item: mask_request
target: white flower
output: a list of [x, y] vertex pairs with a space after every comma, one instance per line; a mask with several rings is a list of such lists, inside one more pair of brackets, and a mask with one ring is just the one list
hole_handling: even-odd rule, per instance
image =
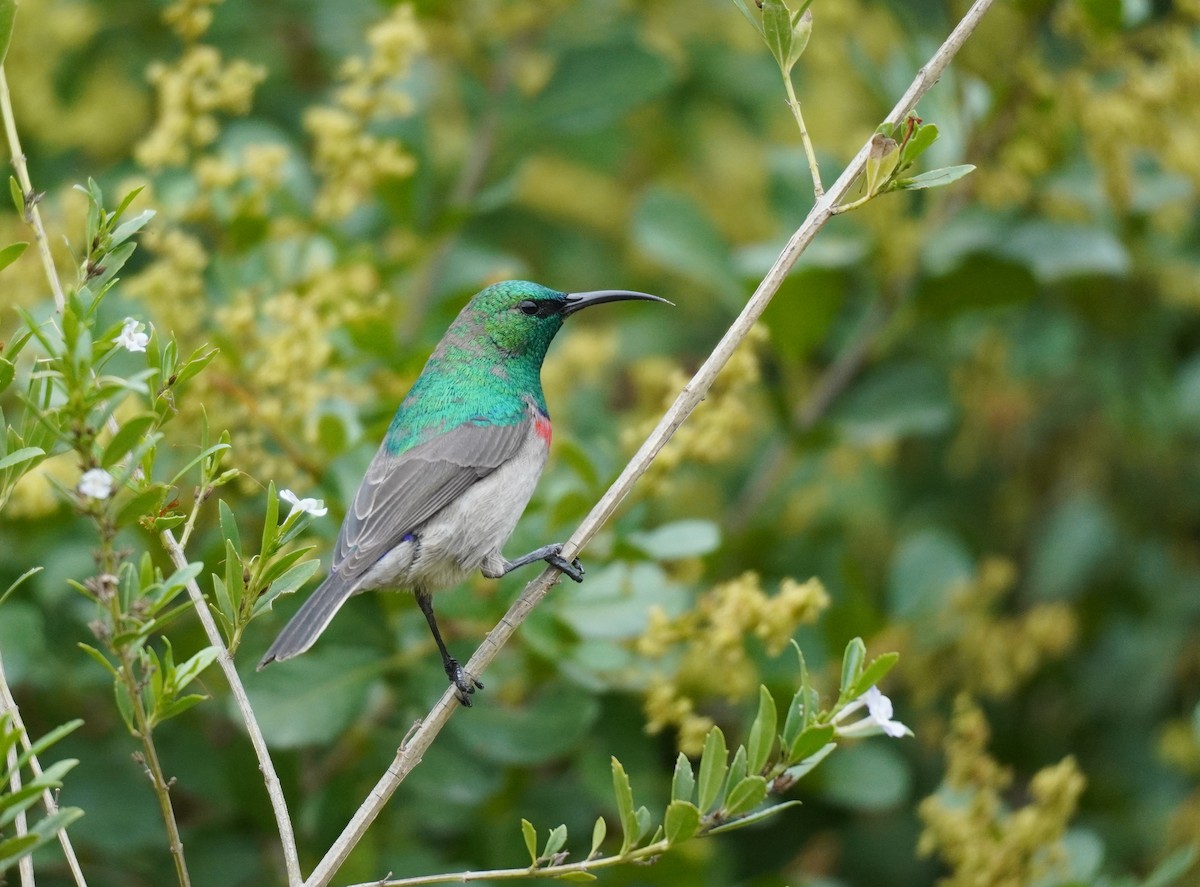
[[328, 510], [323, 501], [312, 498], [300, 498], [290, 490], [286, 489], [279, 492], [279, 498], [292, 506], [291, 514], [300, 511], [316, 517], [324, 516]]
[[93, 499], [102, 500], [109, 498], [112, 494], [114, 482], [112, 475], [102, 468], [93, 468], [83, 474], [77, 486], [77, 491], [82, 495]]
[[891, 700], [873, 685], [860, 697], [845, 707], [835, 718], [835, 723], [851, 713], [859, 710], [865, 705], [869, 716], [850, 725], [837, 728], [838, 735], [848, 737], [861, 737], [875, 735], [882, 733], [894, 738], [912, 735], [912, 731], [905, 725], [893, 719], [894, 710]]
[[145, 352], [150, 336], [144, 332], [145, 325], [134, 318], [128, 316], [119, 335], [113, 340], [115, 344], [132, 352]]

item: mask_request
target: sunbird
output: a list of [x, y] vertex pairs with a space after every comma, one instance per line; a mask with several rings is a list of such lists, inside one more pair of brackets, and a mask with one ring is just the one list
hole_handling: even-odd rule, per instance
[[589, 306], [624, 300], [669, 301], [650, 294], [619, 289], [568, 293], [525, 281], [506, 281], [487, 287], [474, 296], [449, 327], [399, 407], [340, 527], [329, 574], [282, 630], [257, 667], [294, 657], [310, 648], [351, 595], [375, 589], [411, 590], [427, 621], [458, 700], [469, 708], [473, 692], [483, 686], [450, 655], [437, 625], [432, 604], [433, 592], [456, 585], [478, 568], [486, 578], [499, 578], [520, 566], [546, 561], [578, 583], [585, 573], [578, 559], [568, 563], [561, 555], [562, 543], [546, 544], [511, 561], [501, 553], [534, 491], [547, 459], [552, 429], [539, 374], [548, 348], [566, 318]]

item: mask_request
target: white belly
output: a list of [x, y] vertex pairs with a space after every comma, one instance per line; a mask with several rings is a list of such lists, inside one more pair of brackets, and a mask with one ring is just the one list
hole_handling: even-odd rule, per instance
[[381, 558], [364, 576], [356, 591], [385, 588], [414, 589], [432, 592], [456, 585], [490, 559], [501, 557], [501, 549], [508, 540], [531, 497], [546, 461], [549, 446], [538, 435], [533, 433], [513, 458], [473, 486], [414, 531], [414, 540], [402, 542]]

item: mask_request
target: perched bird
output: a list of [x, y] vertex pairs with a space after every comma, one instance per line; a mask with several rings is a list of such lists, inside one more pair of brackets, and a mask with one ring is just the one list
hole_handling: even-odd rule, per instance
[[399, 408], [340, 528], [329, 575], [288, 622], [257, 667], [296, 656], [309, 649], [351, 595], [374, 589], [410, 589], [427, 620], [458, 699], [467, 707], [480, 684], [448, 653], [435, 620], [431, 593], [455, 585], [476, 569], [495, 579], [518, 567], [544, 559], [579, 583], [583, 565], [561, 558], [562, 543], [546, 545], [510, 561], [501, 552], [531, 496], [547, 459], [552, 430], [539, 374], [549, 346], [565, 318], [586, 307], [619, 300], [667, 301], [649, 294], [619, 290], [566, 293], [521, 280], [492, 285], [475, 295], [447, 330]]

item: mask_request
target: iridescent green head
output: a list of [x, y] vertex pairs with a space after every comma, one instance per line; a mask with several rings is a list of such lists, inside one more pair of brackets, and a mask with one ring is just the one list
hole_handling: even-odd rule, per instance
[[554, 336], [560, 330], [564, 318], [586, 307], [605, 302], [634, 299], [667, 302], [657, 296], [624, 290], [607, 290], [578, 293], [566, 293], [527, 281], [505, 281], [486, 288], [475, 296], [464, 312], [482, 320], [485, 333], [499, 349], [512, 356], [527, 355], [541, 360]]

